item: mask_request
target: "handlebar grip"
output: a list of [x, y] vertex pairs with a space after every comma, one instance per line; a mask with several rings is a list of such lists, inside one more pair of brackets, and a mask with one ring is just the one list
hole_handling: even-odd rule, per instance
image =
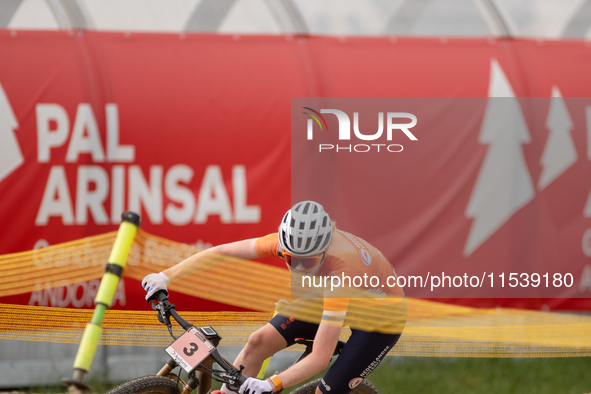
[[151, 298], [150, 300], [155, 299], [160, 302], [162, 302], [168, 299], [168, 292], [165, 290], [158, 290]]
[[238, 381], [236, 386], [228, 385], [228, 388], [233, 391], [238, 392], [240, 388], [248, 378], [242, 375], [239, 375], [237, 381], [238, 379]]
[[168, 327], [171, 327], [171, 323], [169, 317], [169, 310], [168, 306], [171, 304], [168, 301], [168, 292], [165, 290], [159, 290], [150, 298], [149, 302], [154, 299], [158, 300], [159, 304], [160, 304], [158, 309], [159, 313], [158, 318], [160, 322], [164, 324]]

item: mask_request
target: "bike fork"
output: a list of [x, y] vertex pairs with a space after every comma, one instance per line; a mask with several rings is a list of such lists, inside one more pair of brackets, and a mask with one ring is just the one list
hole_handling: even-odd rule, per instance
[[173, 359], [169, 359], [169, 360], [161, 369], [157, 374], [157, 376], [161, 376], [165, 377], [169, 375], [169, 374], [177, 365], [177, 364]]
[[[189, 394], [198, 387], [198, 394], [207, 394], [211, 388], [212, 380], [210, 376], [206, 374], [202, 371], [199, 371], [198, 378], [190, 375], [188, 381], [186, 382], [179, 378], [179, 381], [183, 383], [183, 388], [179, 394]], [[171, 358], [161, 369], [157, 374], [159, 376], [167, 377], [172, 374], [172, 370], [178, 366], [176, 362]], [[213, 361], [211, 361], [205, 366], [211, 368], [213, 364]]]

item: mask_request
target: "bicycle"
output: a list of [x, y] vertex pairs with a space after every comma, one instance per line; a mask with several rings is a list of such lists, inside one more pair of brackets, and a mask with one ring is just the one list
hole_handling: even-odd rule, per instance
[[[169, 332], [175, 341], [165, 349], [170, 357], [169, 361], [164, 365], [156, 375], [139, 377], [123, 383], [108, 391], [107, 394], [189, 394], [197, 389], [197, 394], [206, 394], [210, 392], [213, 380], [224, 383], [232, 390], [237, 391], [247, 378], [241, 374], [243, 366], [238, 369], [222, 356], [217, 349], [221, 338], [212, 326], [196, 327], [182, 318], [176, 311], [175, 306], [168, 301], [168, 294], [164, 291], [158, 291], [155, 296], [159, 303], [152, 302], [152, 308], [158, 312], [158, 320], [167, 326]], [[293, 390], [292, 394], [314, 394], [321, 379], [315, 379]], [[378, 390], [368, 380], [364, 380], [351, 392], [355, 394], [379, 394]], [[295, 362], [296, 364], [312, 352], [313, 340], [303, 339], [296, 340], [297, 344], [305, 345], [306, 349]], [[170, 316], [186, 331], [178, 337], [174, 337]], [[177, 374], [172, 371], [179, 366], [188, 373], [188, 378], [186, 382]], [[345, 345], [344, 341], [338, 341], [333, 356], [337, 356]], [[221, 369], [214, 369], [215, 362]]]

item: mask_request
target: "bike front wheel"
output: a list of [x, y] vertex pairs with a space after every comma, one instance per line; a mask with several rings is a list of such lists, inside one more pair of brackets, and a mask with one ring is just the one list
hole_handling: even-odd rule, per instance
[[106, 394], [148, 394], [146, 393], [155, 394], [179, 394], [180, 392], [178, 385], [176, 382], [166, 377], [152, 375], [154, 376], [143, 376], [123, 383], [108, 391]]
[[[366, 380], [364, 380], [350, 393], [355, 394], [380, 394], [376, 387], [370, 382]], [[305, 384], [297, 388], [290, 393], [292, 394], [314, 394], [318, 385], [320, 384], [320, 379], [316, 379]]]

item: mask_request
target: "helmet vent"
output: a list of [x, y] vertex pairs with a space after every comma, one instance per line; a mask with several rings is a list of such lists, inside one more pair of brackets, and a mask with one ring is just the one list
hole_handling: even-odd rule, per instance
[[304, 201], [294, 205], [285, 215], [280, 226], [279, 233], [279, 241], [282, 248], [290, 253], [300, 256], [312, 256], [323, 252], [328, 246], [331, 240], [332, 234], [331, 220], [321, 205], [313, 201]]
[[315, 245], [314, 244], [314, 249], [318, 249], [318, 248], [320, 245], [322, 241], [322, 238], [318, 238]]
[[327, 248], [329, 243], [331, 239], [331, 237], [325, 237], [324, 243], [321, 248], [323, 250]]

